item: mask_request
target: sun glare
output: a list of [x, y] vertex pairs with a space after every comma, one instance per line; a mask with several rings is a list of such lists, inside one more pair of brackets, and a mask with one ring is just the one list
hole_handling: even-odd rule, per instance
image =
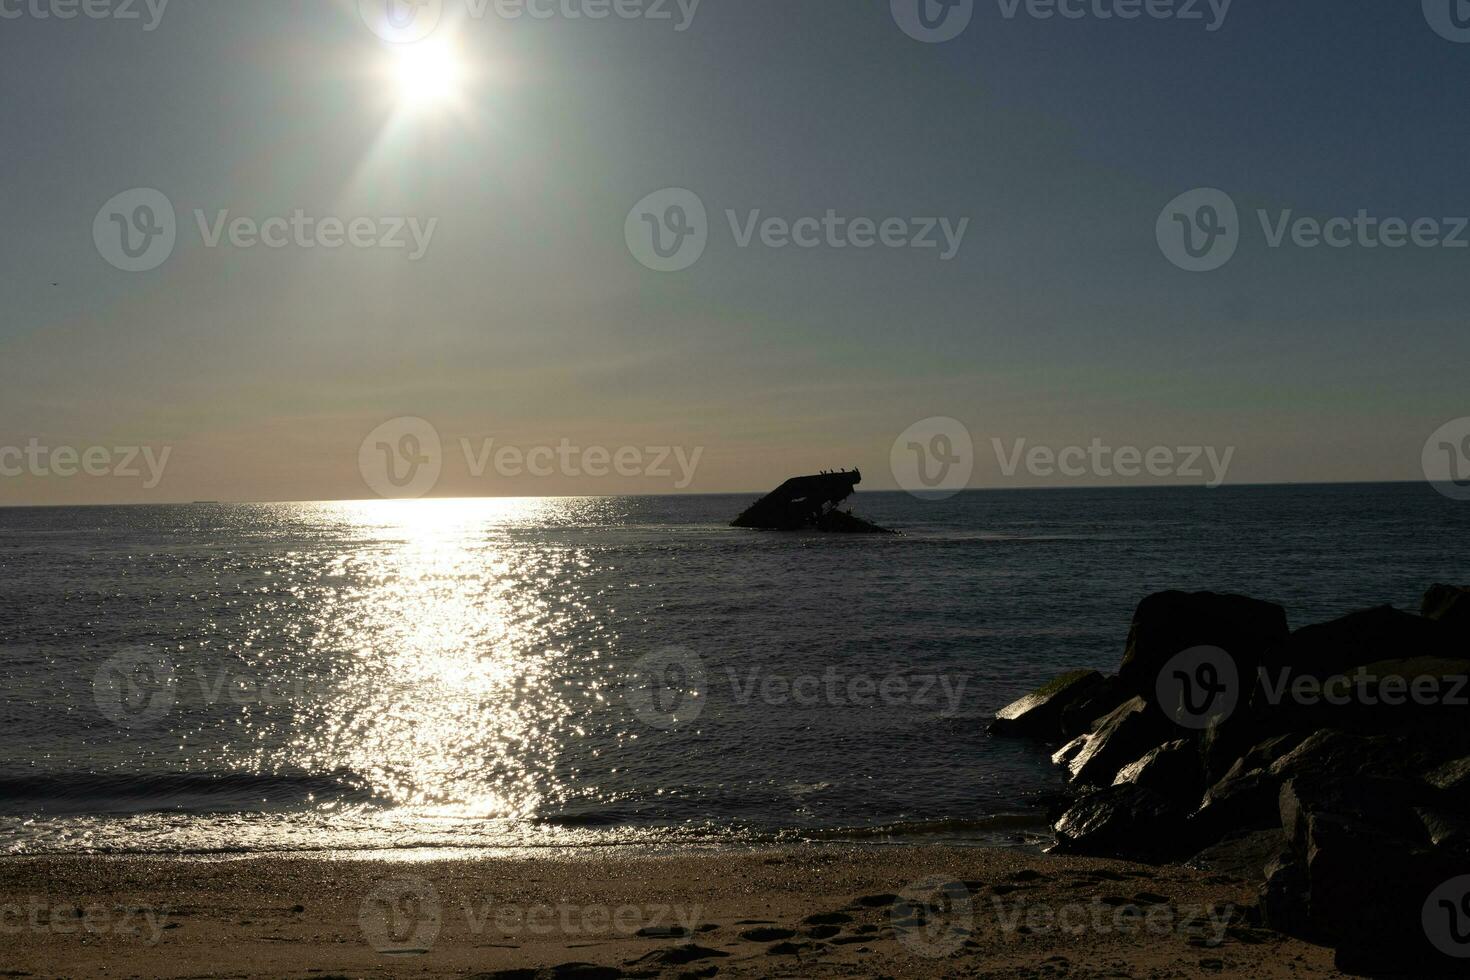
[[444, 42], [423, 41], [418, 43], [404, 45], [392, 52], [391, 77], [396, 100], [401, 106], [418, 111], [426, 111], [446, 106], [456, 100], [461, 93], [465, 75], [464, 65], [451, 45]]

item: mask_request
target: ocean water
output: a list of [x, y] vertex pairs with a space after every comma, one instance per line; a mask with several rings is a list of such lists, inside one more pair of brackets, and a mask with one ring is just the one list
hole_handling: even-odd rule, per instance
[[260, 851], [365, 852], [559, 845], [715, 846], [794, 839], [935, 840], [1026, 845], [1045, 838], [1041, 807], [1060, 787], [1040, 748], [988, 737], [984, 726], [996, 709], [1065, 668], [1115, 668], [1137, 600], [1163, 588], [1235, 590], [1284, 604], [1294, 627], [1386, 601], [1413, 610], [1431, 582], [1469, 580], [1470, 509], [1418, 484], [1389, 485], [968, 492], [938, 503], [898, 494], [858, 494], [853, 510], [904, 534], [854, 537], [738, 531], [725, 526], [753, 496], [486, 500], [0, 510], [0, 853], [232, 854]]

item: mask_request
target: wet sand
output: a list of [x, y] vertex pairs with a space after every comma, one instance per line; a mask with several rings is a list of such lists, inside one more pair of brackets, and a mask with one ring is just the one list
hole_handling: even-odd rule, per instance
[[1334, 977], [1330, 951], [1251, 927], [1252, 884], [1202, 871], [974, 848], [822, 846], [773, 851], [637, 856], [620, 849], [445, 860], [281, 858], [187, 861], [134, 858], [53, 858], [0, 860], [0, 976], [329, 977], [445, 976], [602, 978], [629, 977], [1231, 976]]

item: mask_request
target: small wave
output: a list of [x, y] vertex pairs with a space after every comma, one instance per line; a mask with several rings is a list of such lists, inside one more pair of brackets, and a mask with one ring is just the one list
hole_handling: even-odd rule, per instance
[[0, 778], [0, 812], [57, 815], [123, 813], [162, 811], [208, 812], [247, 812], [298, 808], [311, 803], [365, 804], [382, 801], [349, 774], [262, 774], [231, 772], [139, 774], [118, 773], [66, 773]]

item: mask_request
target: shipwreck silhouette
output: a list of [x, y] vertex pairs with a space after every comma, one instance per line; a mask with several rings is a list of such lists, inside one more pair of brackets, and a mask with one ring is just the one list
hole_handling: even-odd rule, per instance
[[798, 530], [807, 529], [851, 533], [894, 533], [838, 508], [840, 504], [854, 493], [856, 485], [861, 482], [861, 471], [854, 469], [791, 478], [750, 506], [732, 522], [732, 527], [778, 530]]

